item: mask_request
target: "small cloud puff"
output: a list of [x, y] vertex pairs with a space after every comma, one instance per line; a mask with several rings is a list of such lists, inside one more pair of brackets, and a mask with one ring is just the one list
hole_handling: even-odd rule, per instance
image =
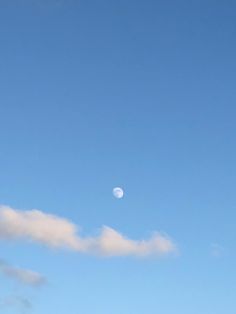
[[96, 237], [90, 237], [82, 238], [78, 233], [78, 229], [76, 225], [66, 219], [37, 210], [22, 211], [13, 209], [6, 206], [0, 206], [0, 239], [12, 240], [21, 239], [40, 243], [52, 248], [64, 248], [79, 252], [107, 256], [126, 256], [130, 255], [137, 256], [148, 256], [152, 255], [159, 256], [164, 256], [177, 251], [177, 248], [170, 238], [159, 233], [155, 233], [149, 240], [132, 240], [127, 238], [117, 231], [109, 227], [105, 226], [101, 229], [101, 234]]
[[214, 244], [211, 244], [211, 255], [216, 258], [222, 257], [222, 256], [224, 253], [224, 248], [220, 245], [216, 243], [212, 243]]

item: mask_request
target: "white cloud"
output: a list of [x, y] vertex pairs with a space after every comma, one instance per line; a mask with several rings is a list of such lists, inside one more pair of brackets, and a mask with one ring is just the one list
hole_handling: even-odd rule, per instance
[[0, 239], [25, 239], [37, 242], [53, 247], [61, 247], [69, 248], [74, 250], [79, 249], [79, 240], [76, 234], [77, 230], [76, 226], [67, 220], [60, 218], [56, 216], [44, 213], [38, 210], [23, 211], [15, 210], [9, 207], [4, 206], [0, 206]]
[[6, 262], [2, 260], [0, 260], [0, 272], [7, 277], [17, 281], [24, 284], [31, 286], [36, 287], [40, 286], [46, 283], [46, 279], [43, 276], [36, 272], [29, 270], [16, 267], [10, 265]]
[[118, 232], [111, 228], [104, 226], [101, 235], [93, 241], [96, 242], [91, 247], [100, 254], [108, 256], [117, 256], [128, 255], [141, 256], [156, 255], [160, 256], [172, 253], [177, 250], [172, 241], [166, 236], [164, 236], [158, 233], [154, 234], [150, 239], [137, 241], [128, 239]]
[[38, 210], [34, 210], [24, 211], [16, 210], [6, 206], [0, 206], [0, 239], [14, 240], [15, 239], [24, 239], [30, 241], [37, 242], [53, 248], [65, 248], [80, 252], [108, 256], [120, 256], [124, 255], [145, 256], [153, 255], [162, 256], [176, 252], [176, 247], [172, 240], [165, 235], [155, 233], [150, 239], [137, 241], [129, 239], [110, 227], [103, 226], [100, 236], [83, 238], [79, 236], [77, 226], [68, 220], [54, 215], [44, 213]]

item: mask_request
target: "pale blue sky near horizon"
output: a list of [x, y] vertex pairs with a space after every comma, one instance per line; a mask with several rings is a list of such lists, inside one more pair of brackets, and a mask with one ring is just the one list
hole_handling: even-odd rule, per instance
[[[235, 293], [236, 285], [235, 263], [236, 175], [236, 152], [235, 139], [236, 95], [235, 91], [236, 73], [236, 2], [227, 0], [173, 1], [135, 0], [67, 1], [45, 0], [2, 1], [0, 7], [0, 203], [22, 210], [37, 209], [69, 219], [79, 226], [83, 235], [93, 235], [105, 224], [133, 239], [147, 239], [153, 231], [160, 231], [168, 234], [178, 246], [180, 255], [161, 258], [148, 258], [122, 257], [102, 258], [62, 250], [56, 251], [35, 244], [1, 241], [1, 258], [14, 265], [37, 271], [47, 277], [49, 284], [38, 289], [23, 286], [3, 277], [0, 289], [0, 302], [8, 296], [17, 296], [31, 300], [33, 307], [30, 312], [37, 314], [65, 313], [102, 314], [157, 314], [207, 314], [236, 313]], [[125, 197], [119, 201], [112, 196], [112, 189], [116, 186], [124, 187]], [[22, 313], [18, 306], [4, 307], [5, 314]], [[214, 245], [221, 247], [219, 254], [214, 254]]]

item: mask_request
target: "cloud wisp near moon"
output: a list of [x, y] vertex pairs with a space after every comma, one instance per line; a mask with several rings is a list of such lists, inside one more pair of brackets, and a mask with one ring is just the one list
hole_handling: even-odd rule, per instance
[[82, 253], [103, 256], [135, 256], [139, 257], [154, 256], [166, 256], [175, 253], [177, 250], [175, 243], [166, 235], [156, 232], [148, 240], [133, 240], [126, 237], [117, 231], [107, 226], [103, 226], [99, 235], [95, 237], [81, 237], [78, 233], [78, 229], [76, 225], [68, 220], [54, 215], [48, 214], [38, 210], [31, 210], [25, 211], [17, 210], [7, 206], [0, 206], [0, 240], [25, 240], [42, 244], [52, 248], [64, 249], [68, 249]]

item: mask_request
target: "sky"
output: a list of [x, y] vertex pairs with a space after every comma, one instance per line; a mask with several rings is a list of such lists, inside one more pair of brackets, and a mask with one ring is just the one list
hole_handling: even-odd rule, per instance
[[[236, 3], [232, 0], [178, 0], [99, 0], [0, 0], [0, 268], [0, 310], [5, 314], [68, 314], [144, 314], [186, 314], [235, 313], [236, 263], [235, 225], [236, 213], [236, 152], [235, 139], [236, 95], [235, 91], [236, 73]], [[124, 198], [116, 199], [111, 191], [118, 185], [124, 189]]]

